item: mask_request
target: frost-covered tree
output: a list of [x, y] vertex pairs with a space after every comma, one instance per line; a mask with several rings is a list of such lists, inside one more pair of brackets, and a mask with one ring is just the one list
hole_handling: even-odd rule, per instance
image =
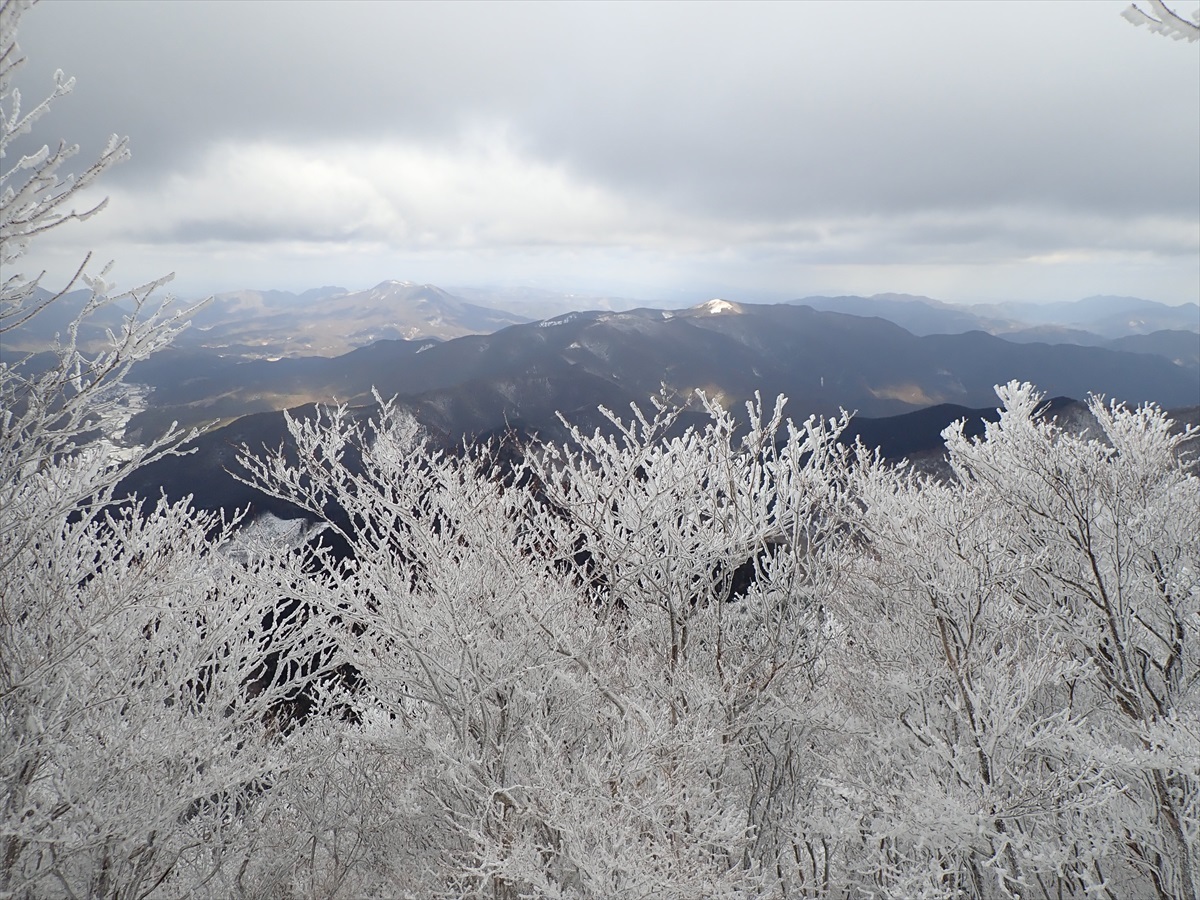
[[[8, 349], [0, 360], [0, 465], [5, 477], [0, 486], [0, 506], [13, 527], [27, 527], [25, 542], [38, 526], [72, 511], [82, 502], [108, 499], [123, 475], [179, 440], [179, 434], [169, 434], [147, 447], [123, 446], [123, 427], [135, 411], [123, 379], [133, 364], [166, 345], [181, 328], [191, 310], [171, 311], [166, 303], [154, 305], [151, 298], [169, 277], [120, 294], [112, 294], [105, 279], [107, 268], [98, 274], [87, 273], [90, 257], [83, 260], [73, 278], [54, 293], [41, 290], [42, 275], [28, 275], [21, 266], [30, 241], [42, 239], [65, 224], [89, 218], [104, 208], [104, 202], [79, 212], [75, 207], [83, 190], [128, 156], [127, 140], [113, 136], [101, 156], [77, 174], [62, 170], [78, 153], [79, 147], [61, 142], [13, 160], [10, 152], [18, 139], [30, 134], [37, 122], [75, 83], [56, 71], [52, 92], [27, 110], [13, 80], [24, 59], [16, 42], [19, 20], [32, 4], [21, 0], [0, 2], [0, 345], [9, 332], [32, 319], [84, 281], [92, 292], [82, 311], [45, 354], [19, 356]], [[122, 327], [99, 352], [87, 353], [79, 345], [79, 328], [102, 307], [115, 305], [129, 308]], [[33, 475], [71, 458], [73, 466], [54, 478], [54, 495], [27, 491]]]
[[19, 552], [7, 567], [3, 591], [0, 690], [0, 891], [6, 896], [142, 897], [164, 884], [170, 892], [194, 892], [211, 883], [222, 884], [217, 897], [229, 893], [228, 873], [247, 862], [230, 856], [259, 836], [246, 833], [277, 779], [295, 765], [288, 748], [287, 717], [297, 692], [290, 675], [320, 650], [303, 621], [280, 615], [275, 601], [287, 588], [274, 580], [271, 556], [261, 555], [248, 565], [221, 551], [230, 544], [229, 525], [216, 528], [176, 504], [143, 517], [132, 513], [43, 527], [32, 550]]
[[1160, 0], [1145, 0], [1149, 12], [1143, 10], [1133, 3], [1122, 12], [1122, 16], [1133, 25], [1140, 26], [1145, 25], [1153, 32], [1175, 40], [1186, 40], [1190, 42], [1200, 40], [1200, 9], [1193, 13], [1190, 20], [1173, 10]]
[[[16, 42], [18, 22], [30, 4], [6, 0], [0, 6], [0, 342], [9, 329], [42, 313], [81, 278], [91, 286], [92, 298], [46, 358], [0, 358], [0, 897], [145, 897], [155, 893], [265, 896], [244, 886], [272, 880], [260, 847], [270, 846], [284, 884], [293, 879], [293, 860], [318, 851], [305, 844], [305, 830], [272, 831], [268, 824], [304, 806], [304, 794], [287, 780], [305, 773], [304, 763], [291, 749], [298, 730], [288, 718], [305, 681], [318, 676], [325, 657], [310, 626], [287, 605], [289, 586], [278, 580], [280, 551], [264, 546], [232, 552], [232, 524], [163, 504], [143, 515], [114, 495], [120, 479], [139, 463], [175, 448], [181, 435], [169, 434], [148, 446], [127, 446], [121, 430], [130, 411], [122, 380], [129, 367], [169, 341], [186, 316], [148, 305], [159, 281], [119, 297], [110, 294], [102, 275], [88, 278], [85, 264], [60, 293], [39, 301], [40, 277], [21, 270], [29, 241], [50, 239], [59, 227], [99, 210], [74, 211], [81, 190], [126, 155], [125, 141], [114, 139], [98, 160], [73, 178], [62, 171], [77, 149], [63, 144], [12, 160], [9, 149], [73, 83], [58, 73], [50, 98], [26, 111], [12, 80], [22, 60]], [[99, 351], [87, 352], [76, 341], [80, 327], [103, 305], [121, 302], [130, 310], [124, 324]]]
[[[354, 550], [349, 561], [328, 560], [304, 599], [327, 610], [328, 624], [363, 679], [355, 741], [373, 747], [393, 772], [388, 802], [367, 811], [388, 821], [395, 892], [454, 897], [718, 897], [823, 894], [827, 861], [806, 842], [810, 800], [826, 768], [815, 748], [826, 718], [812, 708], [825, 632], [824, 604], [838, 588], [845, 551], [848, 453], [834, 440], [843, 423], [784, 424], [781, 411], [753, 406], [741, 432], [734, 417], [709, 404], [710, 424], [670, 436], [680, 411], [663, 405], [655, 416], [612, 421], [612, 435], [578, 433], [565, 446], [534, 448], [514, 467], [499, 469], [485, 448], [450, 456], [430, 452], [412, 421], [387, 404], [368, 422], [343, 407], [290, 423], [296, 463], [281, 453], [246, 460], [254, 484], [325, 516]], [[362, 821], [361, 828], [378, 835], [379, 822]]]
[[1200, 841], [1200, 487], [1181, 446], [1196, 432], [1176, 432], [1160, 410], [1091, 403], [1093, 431], [1080, 435], [1037, 416], [1042, 397], [1026, 384], [999, 389], [1004, 408], [983, 439], [966, 439], [961, 424], [945, 432], [954, 478], [949, 484], [883, 471], [859, 479], [865, 552], [856, 557], [854, 585], [835, 612], [846, 628], [829, 655], [831, 703], [843, 703], [853, 737], [845, 746], [842, 789], [864, 832], [860, 853], [848, 861], [886, 896], [1056, 897], [1069, 896], [1196, 898]]
[[295, 451], [246, 458], [250, 481], [327, 519], [350, 554], [289, 561], [302, 600], [324, 611], [326, 628], [363, 679], [353, 719], [339, 730], [346, 761], [368, 757], [384, 788], [341, 820], [344, 840], [372, 841], [359, 885], [423, 896], [524, 897], [1116, 898], [1196, 896], [1200, 492], [1183, 447], [1196, 434], [1175, 431], [1161, 411], [1092, 404], [1095, 433], [1080, 435], [1039, 417], [1040, 396], [1027, 384], [1002, 387], [1003, 415], [981, 441], [946, 432], [952, 479], [919, 478], [834, 441], [843, 422], [793, 424], [756, 404], [743, 421], [708, 403], [708, 423], [679, 432], [681, 410], [667, 406], [556, 446], [528, 446], [518, 463], [501, 466], [487, 447], [447, 456], [430, 450], [413, 421], [385, 402], [374, 416], [341, 407], [289, 422]]

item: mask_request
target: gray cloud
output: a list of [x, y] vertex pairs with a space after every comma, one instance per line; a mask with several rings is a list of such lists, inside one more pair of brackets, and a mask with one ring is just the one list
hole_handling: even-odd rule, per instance
[[[462, 271], [462, 252], [474, 251], [473, 278], [524, 267], [528, 277], [597, 279], [632, 253], [650, 290], [721, 275], [800, 294], [849, 264], [878, 267], [878, 290], [927, 290], [883, 279], [943, 266], [964, 273], [951, 299], [985, 298], [980, 264], [1026, 268], [1028, 297], [1061, 289], [1054, 262], [1130, 280], [1127, 258], [1138, 256], [1146, 293], [1177, 302], [1197, 298], [1200, 208], [1200, 53], [1126, 25], [1115, 2], [701, 4], [76, 2], [45, 0], [22, 22], [21, 45], [31, 60], [21, 83], [30, 97], [57, 66], [78, 77], [78, 88], [38, 133], [66, 133], [94, 151], [111, 130], [131, 135], [135, 158], [107, 181], [114, 200], [107, 222], [83, 238], [111, 240], [122, 260], [146, 245], [171, 246], [187, 274], [192, 245], [221, 243], [231, 261], [244, 240], [269, 281], [264, 247], [305, 245], [314, 257], [329, 243], [329, 266], [345, 265], [345, 244], [361, 241], [356, 259], [378, 247], [380, 264], [427, 268], [386, 274], [434, 281], [434, 271]], [[518, 265], [487, 254], [542, 247]], [[332, 270], [321, 281], [349, 281]]]

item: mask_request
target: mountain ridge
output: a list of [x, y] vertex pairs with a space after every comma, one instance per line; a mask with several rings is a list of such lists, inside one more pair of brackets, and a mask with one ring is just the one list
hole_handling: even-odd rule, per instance
[[[740, 402], [759, 390], [765, 395], [784, 393], [809, 412], [832, 414], [844, 407], [872, 416], [892, 415], [943, 402], [977, 407], [990, 401], [993, 385], [1015, 379], [1032, 381], [1051, 394], [1073, 396], [1101, 393], [1135, 402], [1150, 400], [1170, 406], [1193, 405], [1200, 388], [1196, 367], [1156, 355], [1099, 347], [1012, 342], [980, 331], [946, 335], [918, 335], [882, 318], [814, 310], [807, 306], [721, 303], [718, 313], [710, 303], [678, 310], [643, 309], [568, 313], [542, 322], [513, 325], [488, 335], [468, 335], [446, 341], [382, 340], [332, 359], [316, 357], [232, 363], [204, 371], [201, 359], [176, 365], [170, 354], [135, 369], [133, 378], [154, 387], [153, 405], [140, 424], [168, 416], [189, 424], [236, 415], [240, 403], [249, 412], [273, 404], [278, 409], [316, 400], [365, 403], [375, 388], [385, 396], [414, 397], [461, 389], [470, 382], [479, 393], [492, 381], [502, 385], [507, 398], [490, 416], [480, 410], [467, 421], [446, 426], [465, 435], [493, 430], [506, 417], [521, 416], [522, 397], [578, 393], [570, 383], [585, 375], [608, 386], [600, 393], [630, 402], [643, 401], [664, 385], [686, 399], [699, 389], [728, 402]], [[563, 411], [588, 410], [584, 398]], [[1185, 353], [1191, 337], [1176, 335]]]

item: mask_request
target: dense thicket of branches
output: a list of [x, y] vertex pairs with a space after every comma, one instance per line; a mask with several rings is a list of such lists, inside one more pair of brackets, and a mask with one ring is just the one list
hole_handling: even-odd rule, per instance
[[[246, 452], [247, 480], [310, 511], [327, 532], [307, 544], [164, 504], [136, 513], [112, 493], [131, 465], [177, 447], [178, 434], [148, 447], [124, 447], [122, 375], [178, 327], [169, 312], [149, 312], [150, 285], [130, 295], [132, 314], [109, 348], [88, 356], [67, 333], [47, 368], [0, 360], [0, 897], [897, 898], [1200, 898], [1200, 492], [1191, 431], [1175, 429], [1160, 410], [1093, 403], [1091, 431], [1075, 432], [1037, 415], [1041, 397], [1025, 383], [998, 387], [1003, 414], [979, 441], [948, 429], [949, 478], [923, 477], [836, 442], [846, 420], [790, 422], [780, 401], [735, 415], [702, 398], [709, 424], [678, 433], [679, 409], [661, 400], [561, 445], [432, 451], [411, 419], [386, 402], [372, 413], [335, 407], [289, 424], [296, 453]], [[75, 185], [57, 175], [69, 148], [0, 166], [1, 330], [34, 314], [37, 281], [16, 271], [26, 240], [64, 222]], [[20, 4], [0, 3], [0, 151], [32, 124], [11, 87]], [[111, 299], [99, 278], [88, 314]], [[95, 172], [122, 156], [119, 140]]]
[[[316, 545], [301, 553], [206, 529], [182, 509], [43, 527], [35, 549], [5, 568], [5, 888], [16, 895], [146, 895], [546, 897], [1195, 897], [1200, 786], [1199, 780], [1200, 486], [1181, 455], [1185, 440], [1159, 411], [1093, 404], [1095, 434], [1077, 435], [1036, 417], [1037, 392], [1015, 383], [1000, 389], [1004, 413], [982, 441], [947, 432], [953, 480], [921, 478], [835, 443], [842, 422], [787, 423], [780, 410], [753, 406], [741, 421], [710, 404], [711, 425], [668, 439], [676, 408], [621, 423], [614, 436], [576, 434], [566, 447], [538, 447], [501, 469], [486, 447], [447, 457], [427, 449], [415, 424], [387, 405], [369, 422], [340, 407], [292, 425], [299, 463], [271, 454], [246, 460], [256, 484], [325, 515], [354, 550], [348, 559]], [[332, 679], [313, 684], [312, 659], [358, 672], [352, 689]], [[304, 688], [316, 706], [290, 719], [288, 701]], [[279, 617], [282, 597], [306, 616]]]
[[[1001, 387], [1002, 416], [981, 441], [946, 432], [953, 478], [937, 482], [837, 445], [840, 422], [786, 423], [780, 411], [753, 406], [742, 421], [710, 404], [711, 425], [667, 439], [676, 409], [615, 424], [615, 436], [575, 434], [568, 447], [538, 447], [513, 469], [494, 470], [484, 449], [449, 458], [428, 451], [413, 423], [389, 408], [365, 424], [343, 408], [292, 426], [300, 465], [276, 455], [248, 462], [258, 485], [320, 513], [333, 504], [345, 512], [354, 558], [327, 564], [302, 592], [363, 678], [354, 735], [391, 764], [387, 790], [354, 827], [393, 835], [378, 889], [402, 887], [422, 896], [673, 897], [1192, 897], [1196, 896], [1200, 743], [1200, 485], [1182, 458], [1185, 440], [1159, 410], [1092, 403], [1093, 434], [1074, 434], [1036, 416], [1041, 398], [1028, 384]], [[343, 465], [349, 447], [362, 448], [363, 471]]]

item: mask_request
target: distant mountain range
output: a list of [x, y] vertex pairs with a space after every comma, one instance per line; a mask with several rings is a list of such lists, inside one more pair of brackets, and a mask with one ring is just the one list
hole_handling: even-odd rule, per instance
[[872, 296], [809, 297], [790, 302], [819, 309], [887, 319], [919, 335], [955, 333], [978, 330], [1022, 342], [1070, 343], [1101, 346], [1112, 340], [1167, 330], [1200, 332], [1200, 305], [1194, 303], [1172, 306], [1132, 297], [1097, 296], [1071, 302], [983, 304], [968, 306], [950, 304], [924, 297], [899, 294], [881, 294]]
[[[208, 428], [198, 455], [145, 474], [169, 482], [168, 467], [224, 466], [232, 459], [231, 444], [282, 438], [281, 410], [318, 402], [372, 403], [372, 389], [394, 396], [447, 445], [509, 430], [556, 440], [565, 435], [558, 414], [586, 428], [605, 426], [599, 406], [623, 412], [664, 388], [691, 404], [698, 389], [734, 408], [758, 392], [768, 399], [784, 393], [794, 418], [856, 410], [862, 422], [912, 414], [897, 427], [912, 430], [911, 440], [895, 435], [882, 442], [917, 453], [931, 441], [921, 409], [979, 410], [994, 407], [993, 385], [1015, 379], [1031, 381], [1050, 396], [1084, 398], [1090, 393], [1184, 409], [1200, 405], [1200, 306], [1169, 307], [1137, 298], [1101, 297], [1067, 304], [958, 306], [913, 296], [815, 297], [770, 306], [715, 299], [690, 308], [573, 311], [535, 322], [465, 300], [433, 286], [390, 281], [363, 292], [328, 286], [302, 293], [243, 291], [218, 295], [171, 348], [134, 367], [131, 379], [149, 387], [147, 407], [131, 421], [126, 438], [136, 441], [161, 432], [173, 421]], [[58, 300], [25, 327], [2, 335], [5, 362], [50, 342], [87, 298], [81, 291]], [[86, 344], [120, 323], [121, 309], [108, 308], [80, 334]]]
[[[394, 395], [446, 447], [507, 432], [559, 441], [566, 435], [558, 414], [588, 430], [606, 425], [598, 406], [624, 413], [665, 387], [684, 403], [694, 403], [697, 389], [733, 408], [760, 392], [767, 400], [784, 393], [792, 418], [857, 411], [851, 432], [899, 457], [937, 456], [940, 429], [961, 414], [980, 421], [995, 404], [993, 385], [1015, 379], [1031, 381], [1050, 396], [1083, 398], [1093, 391], [1131, 402], [1154, 401], [1168, 408], [1200, 407], [1200, 331], [1180, 329], [1093, 339], [1086, 343], [1017, 342], [976, 329], [947, 334], [937, 330], [980, 324], [959, 309], [917, 297], [831, 298], [827, 303], [868, 313], [888, 313], [915, 326], [910, 330], [880, 316], [817, 309], [807, 304], [755, 305], [716, 299], [687, 309], [571, 312], [541, 321], [509, 325], [491, 333], [378, 340], [339, 356], [260, 360], [218, 356], [212, 348], [176, 346], [135, 367], [134, 379], [152, 387], [150, 406], [129, 425], [131, 440], [159, 432], [172, 421], [210, 425], [192, 457], [169, 459], [136, 475], [128, 486], [148, 495], [205, 490], [204, 506], [254, 501], [259, 510], [271, 504], [236, 485], [223, 470], [232, 465], [238, 444], [278, 446], [285, 434], [280, 409], [333, 400], [370, 407], [373, 387], [386, 397]], [[388, 283], [375, 289], [381, 298], [410, 297], [412, 309], [394, 319], [450, 329], [452, 320], [487, 324], [478, 308], [431, 288]], [[354, 295], [327, 288], [322, 300], [349, 311], [371, 303], [370, 291]], [[1086, 319], [1083, 308], [1070, 307], [1083, 325], [1129, 317], [1130, 310], [1115, 302]], [[1150, 304], [1140, 322], [1171, 323], [1189, 310]], [[224, 300], [273, 307], [283, 300], [243, 296]], [[699, 421], [696, 409], [684, 421]]]
[[[242, 290], [215, 295], [192, 319], [192, 326], [175, 340], [176, 349], [204, 350], [235, 359], [275, 359], [283, 357], [337, 356], [383, 339], [449, 339], [465, 335], [490, 333], [506, 326], [531, 321], [527, 317], [468, 302], [437, 287], [388, 280], [367, 290], [351, 291], [331, 285], [302, 292]], [[64, 334], [73, 317], [89, 298], [89, 292], [80, 290], [65, 295], [24, 326], [3, 335], [4, 346], [15, 352], [45, 350], [58, 334]], [[105, 337], [105, 329], [118, 328], [126, 311], [119, 305], [111, 305], [92, 318], [80, 334], [82, 345], [98, 347]], [[49, 299], [49, 292], [40, 291], [34, 301]]]
[[599, 403], [620, 408], [646, 399], [664, 385], [686, 399], [698, 389], [736, 404], [757, 392], [789, 395], [797, 412], [831, 414], [844, 407], [868, 416], [888, 416], [942, 403], [981, 408], [993, 401], [992, 385], [1015, 378], [1032, 381], [1049, 394], [1080, 397], [1094, 391], [1131, 401], [1152, 400], [1172, 407], [1200, 403], [1200, 333], [1170, 332], [1117, 339], [1123, 349], [1072, 344], [1018, 343], [980, 332], [917, 335], [887, 320], [784, 304], [770, 306], [714, 301], [684, 310], [639, 309], [622, 312], [576, 312], [537, 322], [510, 326], [490, 335], [470, 335], [450, 340], [381, 340], [338, 357], [247, 361], [217, 360], [210, 352], [174, 348], [135, 368], [134, 378], [153, 387], [152, 405], [132, 426], [154, 432], [172, 419], [191, 425], [317, 401], [369, 402], [374, 387], [386, 396], [401, 394], [438, 432], [466, 436], [489, 432], [507, 423], [553, 428], [555, 411], [591, 420]]
[[280, 292], [243, 291], [217, 295], [196, 317], [183, 342], [189, 344], [244, 358], [270, 358], [304, 356], [337, 356], [380, 340], [449, 339], [469, 334], [491, 333], [507, 326], [529, 321], [526, 317], [471, 303], [434, 286], [387, 280], [367, 290], [351, 291], [335, 287], [326, 287], [296, 295]]
[[[368, 290], [351, 291], [330, 285], [301, 292], [245, 290], [216, 294], [194, 317], [193, 326], [176, 340], [177, 349], [204, 350], [240, 360], [338, 356], [381, 340], [448, 340], [470, 334], [489, 334], [511, 325], [557, 317], [569, 308], [611, 313], [640, 306], [627, 298], [574, 295], [527, 288], [490, 289], [458, 288], [454, 294], [433, 285], [387, 280]], [[1153, 353], [1188, 365], [1200, 363], [1198, 344], [1178, 332], [1200, 333], [1200, 306], [1194, 303], [1172, 306], [1132, 297], [1099, 296], [1077, 301], [1040, 304], [1010, 303], [964, 306], [913, 295], [881, 294], [872, 296], [811, 296], [789, 302], [818, 310], [885, 319], [919, 336], [983, 331], [1016, 342], [1065, 343]], [[2, 335], [3, 349], [12, 352], [43, 350], [66, 329], [89, 295], [77, 290], [61, 298], [27, 324]], [[119, 328], [125, 309], [111, 305], [93, 317], [80, 333], [82, 344], [99, 347], [107, 329]], [[43, 290], [34, 301], [52, 296]]]
[[[500, 287], [454, 286], [447, 288], [450, 292], [470, 302], [483, 306], [505, 310], [524, 317], [531, 321], [555, 317], [566, 312], [583, 310], [620, 311], [648, 305], [647, 301], [605, 294], [572, 293], [527, 287]], [[686, 301], [682, 304], [670, 303], [654, 305], [686, 305]]]

